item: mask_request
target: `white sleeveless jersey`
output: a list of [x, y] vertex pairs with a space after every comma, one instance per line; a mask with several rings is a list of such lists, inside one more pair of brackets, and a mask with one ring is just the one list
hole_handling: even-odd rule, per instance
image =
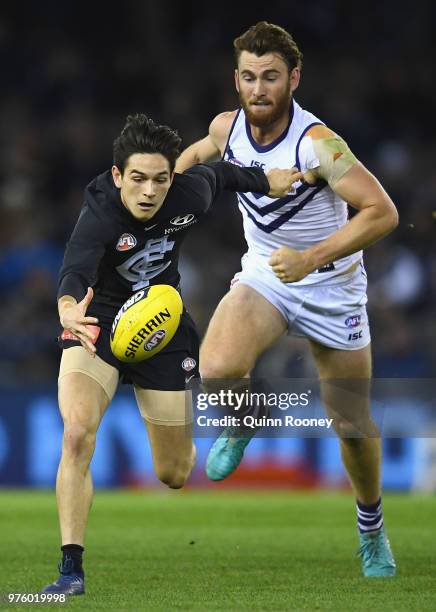
[[[295, 183], [296, 191], [285, 198], [274, 199], [257, 193], [238, 193], [238, 200], [243, 219], [245, 236], [248, 246], [247, 258], [256, 266], [269, 269], [268, 260], [272, 252], [279, 247], [288, 246], [299, 251], [303, 251], [327, 238], [347, 222], [348, 214], [346, 203], [336, 195], [326, 182], [322, 181], [313, 186], [299, 182]], [[257, 144], [252, 137], [243, 109], [239, 110], [232, 126], [223, 159], [242, 166], [260, 166], [265, 172], [274, 168], [289, 168], [295, 166], [304, 171], [318, 167], [319, 161], [314, 151], [311, 138], [305, 134], [314, 125], [323, 123], [316, 117], [303, 109], [293, 99], [289, 127], [271, 144], [264, 146]], [[362, 252], [360, 251], [338, 260], [313, 272], [294, 285], [334, 284], [346, 281], [340, 277], [362, 259]]]

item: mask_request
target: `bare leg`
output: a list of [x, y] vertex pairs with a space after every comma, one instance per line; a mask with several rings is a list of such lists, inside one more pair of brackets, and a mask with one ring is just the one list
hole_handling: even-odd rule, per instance
[[[170, 488], [177, 489], [183, 487], [190, 474], [195, 463], [196, 450], [192, 440], [192, 423], [182, 424], [186, 420], [186, 395], [189, 391], [168, 391], [146, 390], [135, 386], [135, 393], [140, 411], [144, 419], [148, 432], [156, 475], [165, 484]], [[154, 421], [159, 420], [161, 423], [151, 422], [150, 417]]]
[[62, 544], [77, 544], [83, 546], [86, 526], [93, 495], [93, 488], [89, 466], [95, 447], [95, 437], [102, 416], [110, 400], [101, 386], [95, 380], [84, 374], [77, 372], [73, 372], [61, 378], [59, 382], [59, 401], [60, 409], [64, 422], [64, 431], [62, 451], [62, 456], [57, 475], [56, 492], [62, 541]]
[[[241, 381], [251, 370], [261, 354], [285, 333], [288, 325], [279, 310], [254, 289], [242, 283], [235, 286], [221, 301], [212, 318], [200, 351], [200, 370], [206, 389], [225, 388], [243, 394], [250, 386], [249, 382]], [[237, 428], [225, 428], [213, 445], [209, 453], [206, 465], [206, 473], [211, 480], [222, 480], [232, 473], [237, 467], [242, 459], [245, 448], [256, 431], [241, 426]], [[227, 379], [228, 384], [222, 384], [223, 379]], [[247, 406], [242, 410], [253, 410]], [[242, 411], [237, 414], [241, 419]]]
[[[311, 341], [311, 346], [321, 381], [322, 396], [328, 413], [334, 419], [336, 431], [340, 437], [342, 459], [358, 500], [365, 505], [372, 505], [379, 499], [381, 491], [380, 479], [381, 445], [379, 434], [370, 414], [371, 346], [355, 351], [345, 351], [328, 348]], [[334, 384], [334, 379], [338, 380], [338, 385]], [[347, 389], [346, 381], [350, 382]]]
[[287, 328], [286, 322], [279, 311], [258, 292], [246, 285], [240, 284], [233, 288], [220, 302], [211, 320], [201, 347], [200, 356], [200, 367], [202, 378], [207, 379], [243, 378], [254, 366], [258, 357], [284, 334]]

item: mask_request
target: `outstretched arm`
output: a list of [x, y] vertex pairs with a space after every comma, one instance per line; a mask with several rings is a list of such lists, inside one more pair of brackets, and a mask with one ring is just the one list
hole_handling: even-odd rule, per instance
[[59, 274], [58, 305], [59, 316], [62, 327], [78, 338], [83, 346], [91, 355], [95, 354], [96, 329], [91, 328], [99, 322], [97, 318], [86, 316], [86, 311], [94, 295], [91, 287], [96, 284], [99, 266], [105, 251], [104, 241], [107, 237], [108, 228], [104, 224], [101, 219], [96, 216], [87, 203], [85, 203], [65, 251], [63, 263]]
[[292, 191], [294, 183], [303, 179], [303, 175], [297, 168], [283, 169], [272, 169], [266, 174], [258, 167], [240, 167], [229, 162], [221, 161], [208, 164], [199, 164], [188, 171], [186, 175], [197, 176], [203, 186], [203, 199], [207, 203], [206, 210], [224, 190], [236, 192], [253, 192], [267, 195], [273, 198], [285, 197]]

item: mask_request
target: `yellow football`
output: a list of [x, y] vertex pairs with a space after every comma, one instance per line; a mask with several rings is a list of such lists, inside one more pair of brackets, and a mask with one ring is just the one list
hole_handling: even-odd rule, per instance
[[110, 339], [111, 350], [117, 359], [127, 363], [136, 363], [150, 358], [164, 348], [172, 339], [179, 325], [183, 307], [182, 299], [176, 289], [168, 285], [155, 285], [134, 294], [125, 302], [117, 314], [112, 325]]

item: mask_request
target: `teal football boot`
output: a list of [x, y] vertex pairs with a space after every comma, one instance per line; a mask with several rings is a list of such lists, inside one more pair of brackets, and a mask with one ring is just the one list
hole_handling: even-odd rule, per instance
[[357, 554], [361, 557], [362, 565], [362, 572], [365, 577], [393, 577], [396, 573], [396, 566], [390, 546], [383, 527], [377, 531], [364, 534], [365, 533], [359, 533], [360, 541], [360, 547]]
[[236, 437], [234, 431], [227, 427], [216, 440], [209, 452], [206, 464], [206, 473], [209, 479], [215, 481], [219, 481], [224, 479], [234, 472], [241, 462], [246, 447], [250, 441], [252, 437]]

